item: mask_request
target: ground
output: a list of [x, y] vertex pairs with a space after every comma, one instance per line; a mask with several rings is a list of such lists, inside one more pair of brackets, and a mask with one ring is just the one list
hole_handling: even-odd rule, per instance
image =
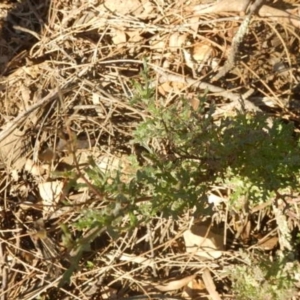
[[8, 0], [0, 2], [0, 181], [0, 237], [1, 299], [300, 299], [299, 236], [300, 163], [299, 152], [299, 47], [300, 7], [296, 0], [272, 1], [223, 0], [219, 1], [125, 0], [42, 0]]

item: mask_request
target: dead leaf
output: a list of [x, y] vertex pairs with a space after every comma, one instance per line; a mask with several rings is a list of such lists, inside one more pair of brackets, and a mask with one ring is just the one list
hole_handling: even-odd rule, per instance
[[45, 173], [45, 169], [44, 166], [36, 164], [32, 159], [27, 159], [24, 167], [24, 171], [26, 171], [34, 176], [40, 176], [44, 174]]
[[190, 18], [186, 21], [190, 24], [190, 27], [193, 33], [193, 38], [197, 38], [196, 37], [198, 33], [199, 23], [199, 17], [195, 16], [194, 16]]
[[[0, 160], [4, 163], [6, 167], [11, 167], [17, 170], [21, 170], [26, 162], [26, 156], [29, 144], [28, 138], [26, 140], [24, 134], [20, 129], [16, 129], [0, 142]], [[11, 126], [11, 122], [8, 122], [5, 126], [1, 127], [2, 131]]]
[[192, 52], [192, 56], [194, 60], [198, 63], [205, 63], [211, 56], [213, 52], [213, 47], [209, 44], [206, 42], [199, 42], [201, 43], [196, 43], [193, 47]]
[[44, 162], [48, 162], [48, 163], [52, 161], [55, 157], [55, 154], [53, 150], [49, 148], [48, 148], [44, 150], [38, 154], [38, 157], [40, 161]]
[[260, 241], [258, 242], [257, 247], [258, 248], [262, 250], [268, 250], [266, 251], [273, 250], [278, 244], [278, 238], [277, 236], [273, 236], [266, 239], [264, 238]]
[[131, 15], [137, 16], [142, 13], [143, 9], [143, 7], [141, 1], [137, 0], [129, 0], [131, 1], [125, 0], [106, 0], [104, 3], [104, 7], [105, 7], [112, 12], [116, 14], [123, 15], [128, 15], [133, 14]]
[[195, 225], [189, 230], [185, 231], [183, 235], [187, 252], [192, 253], [198, 256], [205, 258], [212, 259], [216, 259], [221, 256], [224, 249], [223, 242], [223, 235], [213, 233], [207, 226], [201, 226]]
[[210, 203], [212, 203], [216, 206], [220, 204], [221, 203], [226, 201], [227, 200], [223, 198], [212, 193], [211, 192], [208, 196], [208, 203], [212, 204]]
[[39, 193], [42, 199], [43, 207], [43, 214], [44, 216], [49, 214], [49, 213], [54, 211], [54, 206], [57, 204], [64, 194], [64, 183], [61, 181], [56, 181], [40, 183], [38, 186], [39, 190]]
[[165, 40], [165, 37], [155, 36], [154, 37], [154, 38], [150, 40], [150, 44], [151, 50], [163, 51], [165, 48], [166, 50], [167, 44]]
[[169, 49], [172, 51], [176, 51], [177, 49], [182, 47], [186, 41], [187, 37], [187, 34], [182, 34], [178, 32], [175, 32], [170, 36], [169, 41]]
[[159, 290], [163, 292], [171, 291], [173, 290], [177, 290], [185, 286], [192, 280], [197, 276], [195, 275], [190, 275], [192, 276], [188, 276], [179, 280], [170, 281], [164, 285], [155, 285], [154, 287]]
[[221, 298], [217, 291], [216, 292], [216, 287], [212, 278], [209, 270], [207, 269], [206, 268], [203, 272], [202, 278], [212, 300], [221, 300]]
[[197, 97], [193, 97], [189, 99], [188, 100], [194, 111], [197, 111], [199, 109], [200, 101]]
[[22, 99], [22, 101], [25, 107], [24, 107], [26, 111], [28, 109], [30, 100], [31, 100], [31, 93], [30, 89], [23, 84], [22, 84], [20, 88], [21, 95]]
[[107, 172], [112, 174], [110, 175], [115, 175], [117, 171], [120, 171], [122, 175], [121, 176], [121, 180], [125, 182], [129, 182], [135, 172], [135, 170], [131, 163], [127, 155], [116, 156], [108, 154], [105, 155], [103, 155], [97, 159], [97, 165], [101, 171], [102, 170], [105, 174]]
[[[123, 253], [118, 259], [121, 261], [125, 261], [127, 262], [141, 264], [145, 266], [146, 267], [150, 267], [153, 262], [151, 259], [140, 256], [135, 255], [131, 254]], [[106, 255], [106, 256], [111, 259], [114, 259], [115, 255], [109, 254]]]
[[131, 30], [126, 32], [129, 37], [129, 41], [133, 43], [135, 43], [139, 42], [143, 40], [143, 36], [142, 38], [140, 31], [136, 30]]
[[[201, 4], [193, 6], [187, 6], [186, 11], [193, 11], [194, 15], [196, 16], [210, 14], [216, 14], [224, 12], [244, 12], [250, 0], [219, 0], [221, 1], [216, 1], [209, 4]], [[273, 21], [281, 22], [279, 23], [284, 24], [291, 24], [299, 29], [300, 23], [299, 19], [295, 15], [280, 9], [274, 8], [268, 5], [262, 5], [257, 12], [260, 17], [270, 17], [271, 15]]]
[[125, 34], [124, 29], [119, 29], [115, 28], [111, 30], [112, 38], [112, 40], [115, 45], [124, 44], [126, 43], [127, 39], [126, 32]]
[[[194, 279], [190, 281], [184, 289], [182, 296], [183, 298], [194, 299], [202, 299], [199, 293], [203, 293], [206, 289], [206, 288], [203, 282], [199, 279]], [[207, 297], [203, 298], [203, 299], [207, 299]]]
[[180, 94], [182, 91], [186, 86], [186, 84], [184, 83], [178, 82], [174, 82], [166, 81], [158, 86], [158, 91], [164, 95], [172, 93], [176, 94]]

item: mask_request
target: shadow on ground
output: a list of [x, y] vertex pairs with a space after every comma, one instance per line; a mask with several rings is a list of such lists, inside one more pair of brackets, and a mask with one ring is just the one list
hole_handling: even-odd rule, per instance
[[51, 0], [25, 0], [21, 1], [13, 0], [2, 0], [0, 4], [0, 74], [6, 76], [13, 72], [16, 69], [21, 66], [26, 65], [26, 60], [32, 46], [36, 43], [39, 38], [39, 34], [43, 29], [46, 23]]

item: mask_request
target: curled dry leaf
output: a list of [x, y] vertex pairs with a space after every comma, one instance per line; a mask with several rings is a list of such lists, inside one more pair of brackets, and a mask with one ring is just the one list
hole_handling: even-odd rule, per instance
[[200, 72], [205, 65], [209, 65], [214, 71], [218, 66], [218, 62], [215, 58], [216, 54], [216, 50], [215, 49], [209, 42], [203, 41], [202, 42], [195, 44], [192, 50], [192, 56], [195, 62], [199, 63], [197, 71]]
[[190, 281], [184, 289], [182, 296], [185, 299], [206, 299], [206, 297], [204, 298], [200, 298], [200, 293], [203, 293], [206, 289], [204, 284], [201, 280], [197, 279], [194, 279]]
[[187, 252], [199, 256], [203, 258], [212, 259], [216, 259], [221, 256], [224, 249], [223, 242], [223, 235], [213, 233], [207, 226], [201, 226], [195, 225], [189, 230], [185, 231], [183, 235]]
[[206, 42], [201, 42], [199, 43], [198, 43], [193, 46], [192, 55], [193, 59], [198, 63], [204, 63], [210, 58], [213, 53], [213, 49], [212, 45], [211, 45]]
[[171, 281], [163, 285], [155, 285], [154, 287], [159, 290], [163, 292], [169, 292], [167, 291], [177, 290], [185, 286], [191, 281], [194, 279], [195, 279], [196, 275], [190, 275], [192, 276], [188, 276], [179, 280], [177, 280]]

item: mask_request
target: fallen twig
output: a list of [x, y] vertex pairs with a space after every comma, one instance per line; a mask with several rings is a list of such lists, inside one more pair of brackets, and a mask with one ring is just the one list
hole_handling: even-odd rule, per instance
[[233, 68], [234, 68], [235, 64], [236, 57], [240, 43], [242, 42], [244, 37], [247, 32], [250, 22], [252, 15], [258, 10], [261, 5], [263, 1], [264, 0], [256, 0], [250, 8], [248, 15], [246, 17], [241, 24], [232, 41], [232, 43], [228, 58], [225, 64], [213, 78], [214, 79], [211, 80], [216, 81], [223, 77]]
[[[234, 12], [244, 12], [247, 6], [248, 0], [222, 0], [222, 1], [214, 3], [210, 5], [197, 5], [193, 7], [190, 7], [186, 10], [193, 12], [195, 17], [197, 15], [202, 15], [211, 13]], [[262, 5], [258, 11], [258, 15], [261, 17], [269, 17], [283, 24], [287, 24], [287, 23], [299, 28], [300, 26], [300, 18], [288, 12], [266, 5]]]
[[260, 111], [260, 108], [255, 105], [246, 99], [251, 95], [247, 91], [244, 95], [239, 94], [230, 92], [224, 89], [208, 83], [194, 79], [174, 74], [168, 73], [162, 69], [154, 65], [151, 65], [160, 76], [158, 80], [160, 84], [167, 81], [171, 81], [185, 83], [190, 86], [211, 92], [228, 99], [233, 101], [227, 105], [224, 105], [222, 110], [228, 110], [228, 108], [235, 109], [233, 108], [249, 111]]

